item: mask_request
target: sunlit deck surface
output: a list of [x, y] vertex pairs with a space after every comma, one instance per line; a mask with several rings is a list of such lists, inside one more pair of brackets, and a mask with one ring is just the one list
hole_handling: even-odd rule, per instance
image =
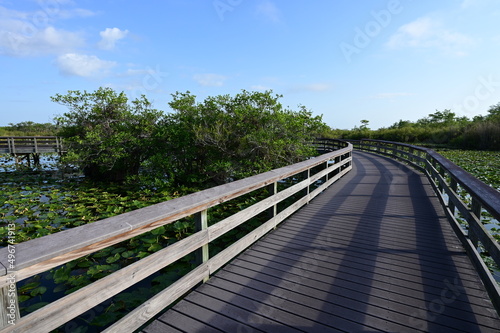
[[353, 170], [229, 264], [142, 330], [147, 333], [162, 332], [466, 332], [500, 332], [500, 320], [475, 270], [453, 231], [437, 198], [425, 176], [393, 160], [368, 153], [354, 152]]

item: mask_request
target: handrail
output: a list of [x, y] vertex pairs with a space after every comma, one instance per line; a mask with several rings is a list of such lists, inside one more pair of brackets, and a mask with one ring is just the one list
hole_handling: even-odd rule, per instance
[[[120, 320], [106, 331], [113, 332], [131, 331], [138, 328], [197, 284], [205, 280], [218, 269], [317, 195], [330, 185], [352, 169], [352, 145], [332, 140], [333, 146], [342, 148], [305, 161], [216, 187], [85, 225], [21, 243], [15, 246], [16, 254], [15, 270], [8, 270], [8, 248], [0, 249], [0, 262], [4, 267], [0, 281], [0, 291], [6, 292], [12, 285], [12, 277], [19, 281], [123, 241], [194, 214], [198, 223], [198, 231], [190, 236], [152, 254], [58, 300], [51, 303], [36, 311], [16, 320], [15, 325], [8, 325], [0, 332], [42, 332], [54, 329], [188, 254], [197, 251], [202, 251], [203, 262], [186, 275]], [[268, 186], [269, 196], [257, 203], [208, 227], [206, 222], [208, 208]], [[208, 247], [209, 243], [253, 217], [270, 209], [273, 213], [269, 220], [212, 258], [208, 259]], [[305, 179], [281, 191], [276, 190], [278, 181], [302, 174]], [[305, 191], [304, 195], [279, 213], [276, 209], [276, 205], [300, 191]], [[1, 310], [6, 309], [5, 303]]]
[[[487, 185], [447, 159], [431, 149], [407, 144], [381, 140], [364, 140], [348, 140], [358, 149], [388, 156], [409, 164], [425, 173], [429, 179], [444, 208], [448, 218], [471, 259], [483, 282], [496, 309], [500, 314], [500, 288], [481, 256], [491, 256], [497, 267], [500, 267], [500, 245], [482, 223], [482, 210], [486, 212], [500, 222], [500, 192]], [[459, 195], [459, 189], [465, 191], [469, 198]]]
[[56, 136], [4, 136], [0, 138], [0, 153], [20, 154], [43, 153], [48, 153], [52, 152], [59, 153], [64, 152], [65, 149], [60, 138]]

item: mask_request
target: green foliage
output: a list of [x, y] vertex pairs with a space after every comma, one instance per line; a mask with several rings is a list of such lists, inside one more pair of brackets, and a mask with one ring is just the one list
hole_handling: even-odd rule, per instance
[[279, 102], [280, 95], [273, 96], [271, 92], [242, 92], [233, 97], [226, 95], [206, 98], [203, 102], [197, 103], [195, 97], [188, 92], [173, 94], [173, 101], [169, 103], [174, 112], [167, 117], [160, 127], [157, 139], [167, 144], [166, 153], [158, 154], [151, 164], [163, 171], [178, 184], [201, 184], [208, 186], [242, 178], [296, 162], [313, 155], [313, 151], [309, 144], [319, 132], [323, 131], [326, 127], [319, 116], [313, 117], [311, 112], [302, 106], [296, 111], [285, 109]]
[[500, 170], [500, 152], [496, 151], [486, 151], [464, 150], [438, 150], [437, 152], [453, 162], [473, 175], [485, 183], [500, 191], [500, 173], [497, 171]]
[[351, 130], [331, 130], [334, 135], [328, 136], [343, 139], [375, 139], [402, 142], [434, 147], [444, 147], [468, 149], [493, 150], [500, 150], [500, 103], [490, 107], [488, 116], [477, 116], [471, 120], [466, 117], [459, 117], [453, 112], [449, 110], [438, 111], [414, 122], [406, 120], [401, 120], [386, 128], [381, 128], [377, 130], [370, 130], [367, 126], [369, 120], [361, 120], [362, 125]]
[[15, 124], [10, 122], [9, 126], [0, 127], [0, 136], [52, 136], [56, 135], [57, 131], [57, 126], [51, 123], [36, 123], [32, 121], [26, 121]]
[[150, 103], [145, 96], [130, 102], [124, 93], [117, 93], [109, 88], [99, 88], [96, 92], [90, 92], [70, 91], [65, 95], [58, 94], [52, 97], [53, 101], [68, 107], [70, 111], [56, 118], [58, 124], [61, 128], [59, 135], [65, 138], [65, 142], [69, 147], [69, 152], [64, 157], [63, 162], [80, 167], [84, 171], [85, 175], [93, 179], [123, 181], [127, 176], [138, 174], [140, 164], [151, 155], [154, 149], [151, 136], [163, 114], [159, 111], [152, 108]]

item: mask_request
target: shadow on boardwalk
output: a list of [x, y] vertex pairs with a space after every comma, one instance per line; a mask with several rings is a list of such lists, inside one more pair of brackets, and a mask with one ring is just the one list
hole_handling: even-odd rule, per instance
[[434, 192], [424, 176], [390, 159], [366, 153], [355, 152], [353, 170], [306, 206], [220, 271], [206, 283], [199, 287], [149, 326], [143, 332], [260, 332], [499, 332], [500, 322], [474, 269], [449, 224]]

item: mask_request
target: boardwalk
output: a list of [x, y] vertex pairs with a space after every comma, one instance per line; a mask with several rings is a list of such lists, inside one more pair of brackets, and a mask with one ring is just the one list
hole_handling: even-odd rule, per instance
[[147, 333], [162, 332], [395, 332], [500, 332], [500, 321], [471, 263], [454, 233], [426, 177], [390, 159], [362, 152], [354, 152], [354, 169], [281, 225], [217, 273], [206, 283], [200, 286], [142, 331]]

